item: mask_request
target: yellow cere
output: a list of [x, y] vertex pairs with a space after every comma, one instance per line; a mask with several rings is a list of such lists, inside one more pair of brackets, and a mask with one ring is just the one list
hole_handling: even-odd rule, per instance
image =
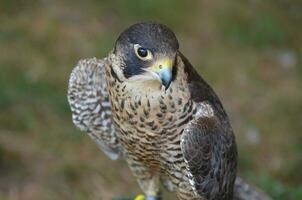
[[163, 59], [165, 60], [161, 60], [157, 62], [152, 66], [152, 70], [155, 72], [159, 72], [163, 70], [163, 69], [167, 69], [172, 70], [172, 61], [169, 59]]

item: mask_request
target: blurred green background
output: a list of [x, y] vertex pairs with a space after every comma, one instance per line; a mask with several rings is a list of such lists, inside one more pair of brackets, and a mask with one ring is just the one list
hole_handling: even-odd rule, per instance
[[[0, 0], [0, 199], [16, 200], [21, 199], [102, 199], [107, 200], [122, 197], [130, 197], [141, 192], [123, 160], [115, 162], [109, 160], [88, 137], [73, 126], [70, 112], [66, 97], [67, 84], [71, 70], [80, 58], [95, 57], [102, 58], [110, 51], [120, 32], [133, 23], [148, 20], [155, 20], [171, 27], [179, 38], [181, 51], [186, 55], [198, 71], [213, 87], [220, 97], [230, 117], [237, 139], [240, 155], [239, 174], [260, 187], [276, 199], [302, 199], [302, 62], [302, 0], [236, 0], [228, 1], [216, 0], [190, 1], [156, 0], [81, 1], [29, 0], [25, 1], [7, 0]], [[165, 199], [174, 199], [169, 194]]]

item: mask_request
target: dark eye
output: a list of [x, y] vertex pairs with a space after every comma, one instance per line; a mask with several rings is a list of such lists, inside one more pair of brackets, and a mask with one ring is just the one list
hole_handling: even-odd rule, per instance
[[144, 57], [145, 57], [149, 54], [148, 53], [147, 49], [146, 49], [142, 47], [141, 47], [139, 48], [138, 48], [137, 52], [139, 56]]
[[135, 44], [134, 46], [134, 50], [138, 58], [141, 58], [139, 59], [146, 61], [146, 60], [150, 60], [154, 57], [153, 56], [150, 50], [147, 49], [143, 47], [138, 44]]

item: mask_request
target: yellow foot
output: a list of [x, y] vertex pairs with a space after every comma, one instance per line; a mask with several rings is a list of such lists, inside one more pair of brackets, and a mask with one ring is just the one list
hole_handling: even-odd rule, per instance
[[161, 200], [161, 198], [160, 197], [150, 196], [147, 197], [147, 199], [144, 195], [140, 194], [141, 195], [137, 195], [134, 199], [135, 200]]
[[145, 200], [145, 196], [141, 194], [139, 195], [138, 195], [133, 199], [136, 200]]

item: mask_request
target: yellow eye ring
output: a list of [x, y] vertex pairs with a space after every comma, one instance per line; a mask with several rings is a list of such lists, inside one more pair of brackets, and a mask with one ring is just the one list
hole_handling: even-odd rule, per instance
[[134, 50], [137, 57], [144, 61], [151, 60], [153, 59], [153, 56], [150, 50], [147, 49], [138, 44], [134, 44]]

